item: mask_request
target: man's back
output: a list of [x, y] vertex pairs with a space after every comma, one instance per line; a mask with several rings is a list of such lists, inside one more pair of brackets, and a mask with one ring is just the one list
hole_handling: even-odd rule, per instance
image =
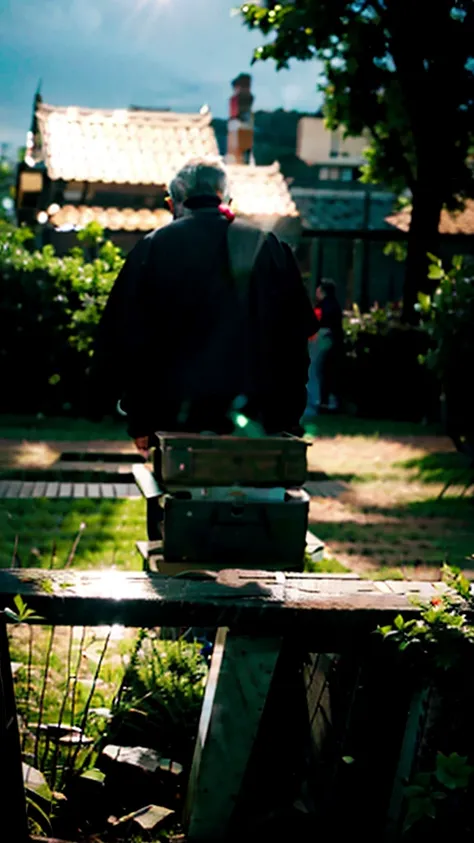
[[[225, 418], [230, 404], [238, 394], [249, 398], [249, 414], [259, 418], [267, 429], [283, 429], [295, 425], [304, 408], [307, 365], [306, 339], [313, 329], [311, 310], [290, 251], [271, 235], [264, 238], [247, 285], [244, 276], [235, 277], [228, 251], [228, 221], [216, 208], [199, 210], [150, 235], [135, 248], [116, 284], [100, 331], [98, 353], [111, 342], [107, 326], [114, 325], [116, 346], [119, 334], [123, 339], [121, 353], [126, 408], [130, 418], [130, 434], [139, 435], [159, 429], [190, 425], [190, 415], [195, 417], [195, 425], [215, 429], [218, 417]], [[252, 229], [236, 221], [241, 237], [256, 242]]]

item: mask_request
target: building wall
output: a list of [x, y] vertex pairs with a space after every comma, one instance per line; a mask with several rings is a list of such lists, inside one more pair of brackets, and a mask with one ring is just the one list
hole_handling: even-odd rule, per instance
[[299, 119], [297, 134], [297, 154], [306, 164], [311, 165], [326, 162], [331, 159], [346, 158], [357, 163], [363, 163], [363, 151], [367, 145], [368, 141], [367, 137], [343, 138], [343, 133], [341, 129], [334, 132], [328, 131], [323, 117], [305, 117]]

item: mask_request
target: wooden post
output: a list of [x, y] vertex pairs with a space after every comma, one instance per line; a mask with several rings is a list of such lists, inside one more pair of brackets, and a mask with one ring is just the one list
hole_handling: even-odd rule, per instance
[[410, 778], [419, 743], [422, 725], [426, 716], [426, 710], [429, 697], [429, 690], [425, 688], [414, 692], [408, 712], [405, 730], [388, 810], [385, 837], [386, 843], [395, 843], [399, 838], [405, 787]]
[[354, 239], [353, 278], [353, 302], [361, 306], [361, 301], [363, 289], [364, 253], [363, 239]]
[[370, 303], [370, 240], [368, 235], [370, 228], [370, 207], [371, 195], [369, 190], [367, 189], [364, 196], [364, 220], [363, 225], [366, 235], [362, 242], [362, 259], [361, 276], [360, 299], [360, 308], [364, 313], [369, 309]]
[[0, 759], [3, 763], [0, 806], [2, 829], [2, 840], [18, 843], [25, 843], [29, 840], [27, 818], [26, 804], [23, 781], [21, 749], [8, 644], [4, 614], [0, 611]]
[[233, 634], [221, 627], [217, 634], [203, 706], [188, 789], [185, 823], [188, 828], [188, 843], [208, 843], [226, 838], [228, 834], [235, 806], [240, 794], [282, 644], [281, 638], [257, 638]]

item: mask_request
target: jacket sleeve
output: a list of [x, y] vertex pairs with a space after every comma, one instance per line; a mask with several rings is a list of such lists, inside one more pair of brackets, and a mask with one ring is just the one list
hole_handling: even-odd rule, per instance
[[312, 309], [297, 265], [290, 247], [277, 239], [273, 234], [269, 234], [258, 258], [259, 288], [265, 295], [261, 297], [258, 310], [263, 331], [260, 347], [261, 369], [260, 384], [264, 399], [267, 432], [297, 430], [306, 405], [306, 389], [309, 365], [308, 340], [318, 329], [318, 323]]
[[301, 275], [291, 248], [287, 244], [282, 242], [281, 244], [283, 252], [285, 256], [286, 268], [286, 272], [289, 283], [289, 290], [292, 302], [292, 312], [296, 316], [297, 322], [305, 336], [306, 340], [315, 335], [319, 328], [319, 323], [310, 302], [309, 297], [303, 283]]
[[127, 386], [127, 381], [136, 362], [140, 357], [141, 345], [144, 340], [145, 305], [141, 281], [145, 252], [144, 241], [140, 241], [130, 253], [115, 282], [108, 299], [98, 327], [89, 376], [88, 403], [90, 417], [99, 418], [115, 409], [117, 402], [122, 396]]

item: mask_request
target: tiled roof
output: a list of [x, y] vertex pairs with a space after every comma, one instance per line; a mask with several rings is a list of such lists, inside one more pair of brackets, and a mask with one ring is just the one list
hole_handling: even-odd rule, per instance
[[[441, 213], [439, 226], [438, 230], [440, 234], [461, 234], [474, 235], [474, 200], [467, 200], [463, 211], [451, 212], [443, 209]], [[411, 208], [406, 208], [396, 214], [386, 218], [386, 222], [404, 232], [408, 232], [410, 227], [411, 219]]]
[[41, 102], [37, 111], [42, 144], [42, 153], [49, 177], [55, 180], [159, 185], [167, 184], [177, 170], [191, 158], [218, 154], [217, 142], [211, 125], [212, 114], [188, 114], [135, 110], [110, 110], [69, 107], [55, 107]]
[[139, 210], [96, 207], [66, 205], [50, 218], [55, 227], [70, 226], [81, 228], [93, 221], [98, 222], [105, 229], [116, 231], [120, 230], [133, 231], [150, 231], [164, 226], [172, 219], [171, 214], [165, 210], [155, 210], [143, 209]]
[[346, 231], [369, 230], [384, 230], [389, 228], [386, 218], [393, 208], [394, 198], [392, 194], [374, 191], [370, 193], [368, 212], [368, 220], [366, 220], [365, 191], [344, 189], [301, 188], [296, 187], [291, 190], [291, 194], [301, 215], [304, 226], [312, 230], [331, 231], [342, 230]]
[[281, 217], [298, 217], [298, 210], [292, 198], [287, 184], [277, 162], [269, 166], [235, 165], [228, 165], [227, 170], [229, 178], [233, 210], [242, 215], [256, 217], [276, 216]]
[[[249, 217], [263, 227], [273, 229], [275, 221], [284, 218], [298, 219], [298, 211], [277, 163], [268, 167], [239, 165], [232, 165], [227, 168], [229, 176], [232, 199], [232, 207], [239, 216]], [[50, 219], [56, 227], [67, 225], [82, 227], [93, 220], [99, 222], [106, 230], [131, 230], [149, 231], [167, 224], [171, 219], [171, 215], [165, 210], [141, 210], [65, 205]]]

